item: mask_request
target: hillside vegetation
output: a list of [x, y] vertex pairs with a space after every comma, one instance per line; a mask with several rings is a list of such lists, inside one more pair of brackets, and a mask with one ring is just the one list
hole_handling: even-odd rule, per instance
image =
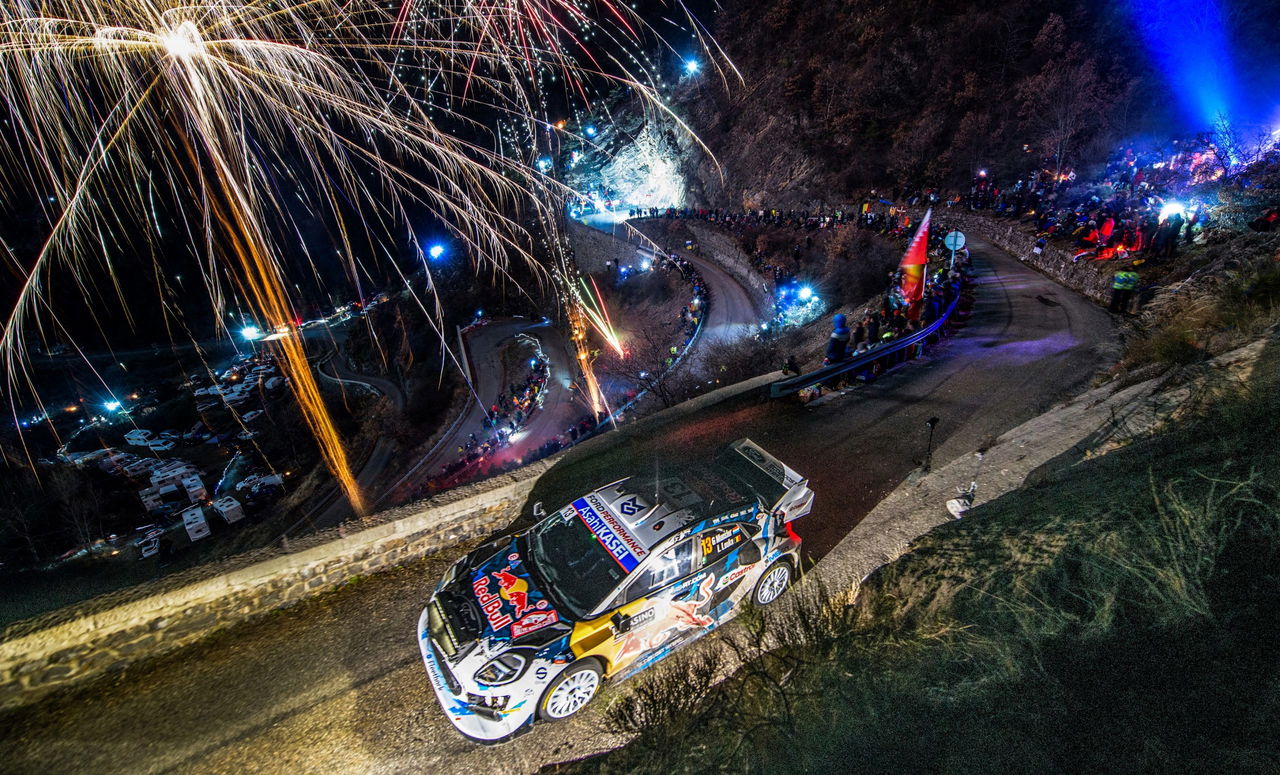
[[[616, 729], [639, 734], [630, 745], [601, 758], [559, 768], [575, 772], [1275, 772], [1280, 764], [1280, 628], [1280, 439], [1271, 431], [1280, 405], [1280, 344], [1273, 335], [1250, 380], [1232, 397], [1162, 433], [1100, 458], [1072, 466], [974, 510], [919, 540], [912, 552], [868, 579], [854, 606], [844, 596], [815, 591], [792, 593], [790, 609], [776, 616], [750, 615], [722, 639], [722, 649], [696, 649], [626, 688], [608, 712]], [[728, 680], [716, 683], [728, 652], [745, 661]]]

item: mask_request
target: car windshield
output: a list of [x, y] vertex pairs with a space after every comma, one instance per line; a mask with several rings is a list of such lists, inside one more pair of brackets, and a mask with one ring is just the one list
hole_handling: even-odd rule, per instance
[[535, 572], [550, 589], [551, 595], [563, 605], [574, 619], [580, 620], [596, 608], [616, 587], [627, 576], [627, 572], [587, 527], [572, 508], [567, 508], [549, 517], [530, 530], [528, 540]]

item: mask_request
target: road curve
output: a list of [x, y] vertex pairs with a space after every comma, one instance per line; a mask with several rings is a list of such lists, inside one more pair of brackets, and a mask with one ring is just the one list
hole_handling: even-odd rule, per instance
[[[574, 759], [615, 743], [601, 728], [599, 702], [572, 722], [542, 726], [511, 743], [493, 748], [476, 747], [457, 737], [435, 704], [418, 656], [414, 633], [417, 615], [428, 590], [459, 548], [232, 630], [79, 691], [0, 717], [0, 770], [8, 772], [180, 773], [303, 772], [522, 772], [546, 763]], [[929, 355], [847, 395], [805, 406], [782, 402], [714, 407], [688, 423], [625, 432], [626, 442], [601, 455], [575, 450], [541, 480], [532, 498], [556, 505], [570, 495], [661, 456], [701, 455], [724, 441], [748, 435], [810, 477], [818, 498], [813, 513], [797, 525], [816, 560], [910, 471], [924, 451], [926, 418], [938, 416], [934, 460], [940, 465], [1039, 413], [1048, 405], [1079, 388], [1107, 361], [1113, 326], [1105, 312], [976, 239], [973, 252], [979, 275], [973, 317], [967, 326]]]
[[[685, 258], [697, 268], [711, 292], [711, 305], [703, 330], [704, 352], [720, 344], [732, 343], [756, 331], [757, 327], [766, 317], [764, 306], [767, 300], [757, 298], [732, 275], [716, 263], [700, 256], [685, 254]], [[712, 357], [713, 353], [707, 353], [696, 356], [701, 359]]]

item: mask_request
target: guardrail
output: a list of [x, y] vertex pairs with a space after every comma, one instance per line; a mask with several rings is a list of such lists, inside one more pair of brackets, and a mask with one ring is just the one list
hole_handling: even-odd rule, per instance
[[906, 337], [878, 344], [868, 351], [853, 358], [829, 365], [815, 371], [778, 381], [770, 385], [770, 398], [777, 398], [795, 394], [804, 389], [832, 381], [844, 374], [873, 367], [879, 361], [896, 355], [925, 342], [938, 334], [954, 312], [960, 299], [960, 289], [956, 288], [955, 296], [939, 319], [925, 328]]

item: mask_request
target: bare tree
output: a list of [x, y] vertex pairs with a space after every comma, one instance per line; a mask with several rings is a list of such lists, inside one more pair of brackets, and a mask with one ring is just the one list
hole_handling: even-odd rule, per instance
[[1023, 80], [1016, 89], [1020, 116], [1027, 131], [1031, 132], [1045, 154], [1055, 157], [1056, 169], [1055, 179], [1060, 179], [1066, 158], [1104, 123], [1104, 117], [1113, 100], [1112, 87], [1099, 75], [1096, 63], [1081, 43], [1065, 43], [1065, 24], [1060, 16], [1052, 13], [1034, 42], [1037, 52], [1046, 59], [1039, 72]]
[[687, 365], [683, 363], [677, 364], [679, 349], [672, 327], [647, 325], [629, 340], [626, 356], [620, 357], [609, 357], [600, 363], [602, 370], [653, 396], [667, 409], [690, 397], [694, 392], [696, 381]]

